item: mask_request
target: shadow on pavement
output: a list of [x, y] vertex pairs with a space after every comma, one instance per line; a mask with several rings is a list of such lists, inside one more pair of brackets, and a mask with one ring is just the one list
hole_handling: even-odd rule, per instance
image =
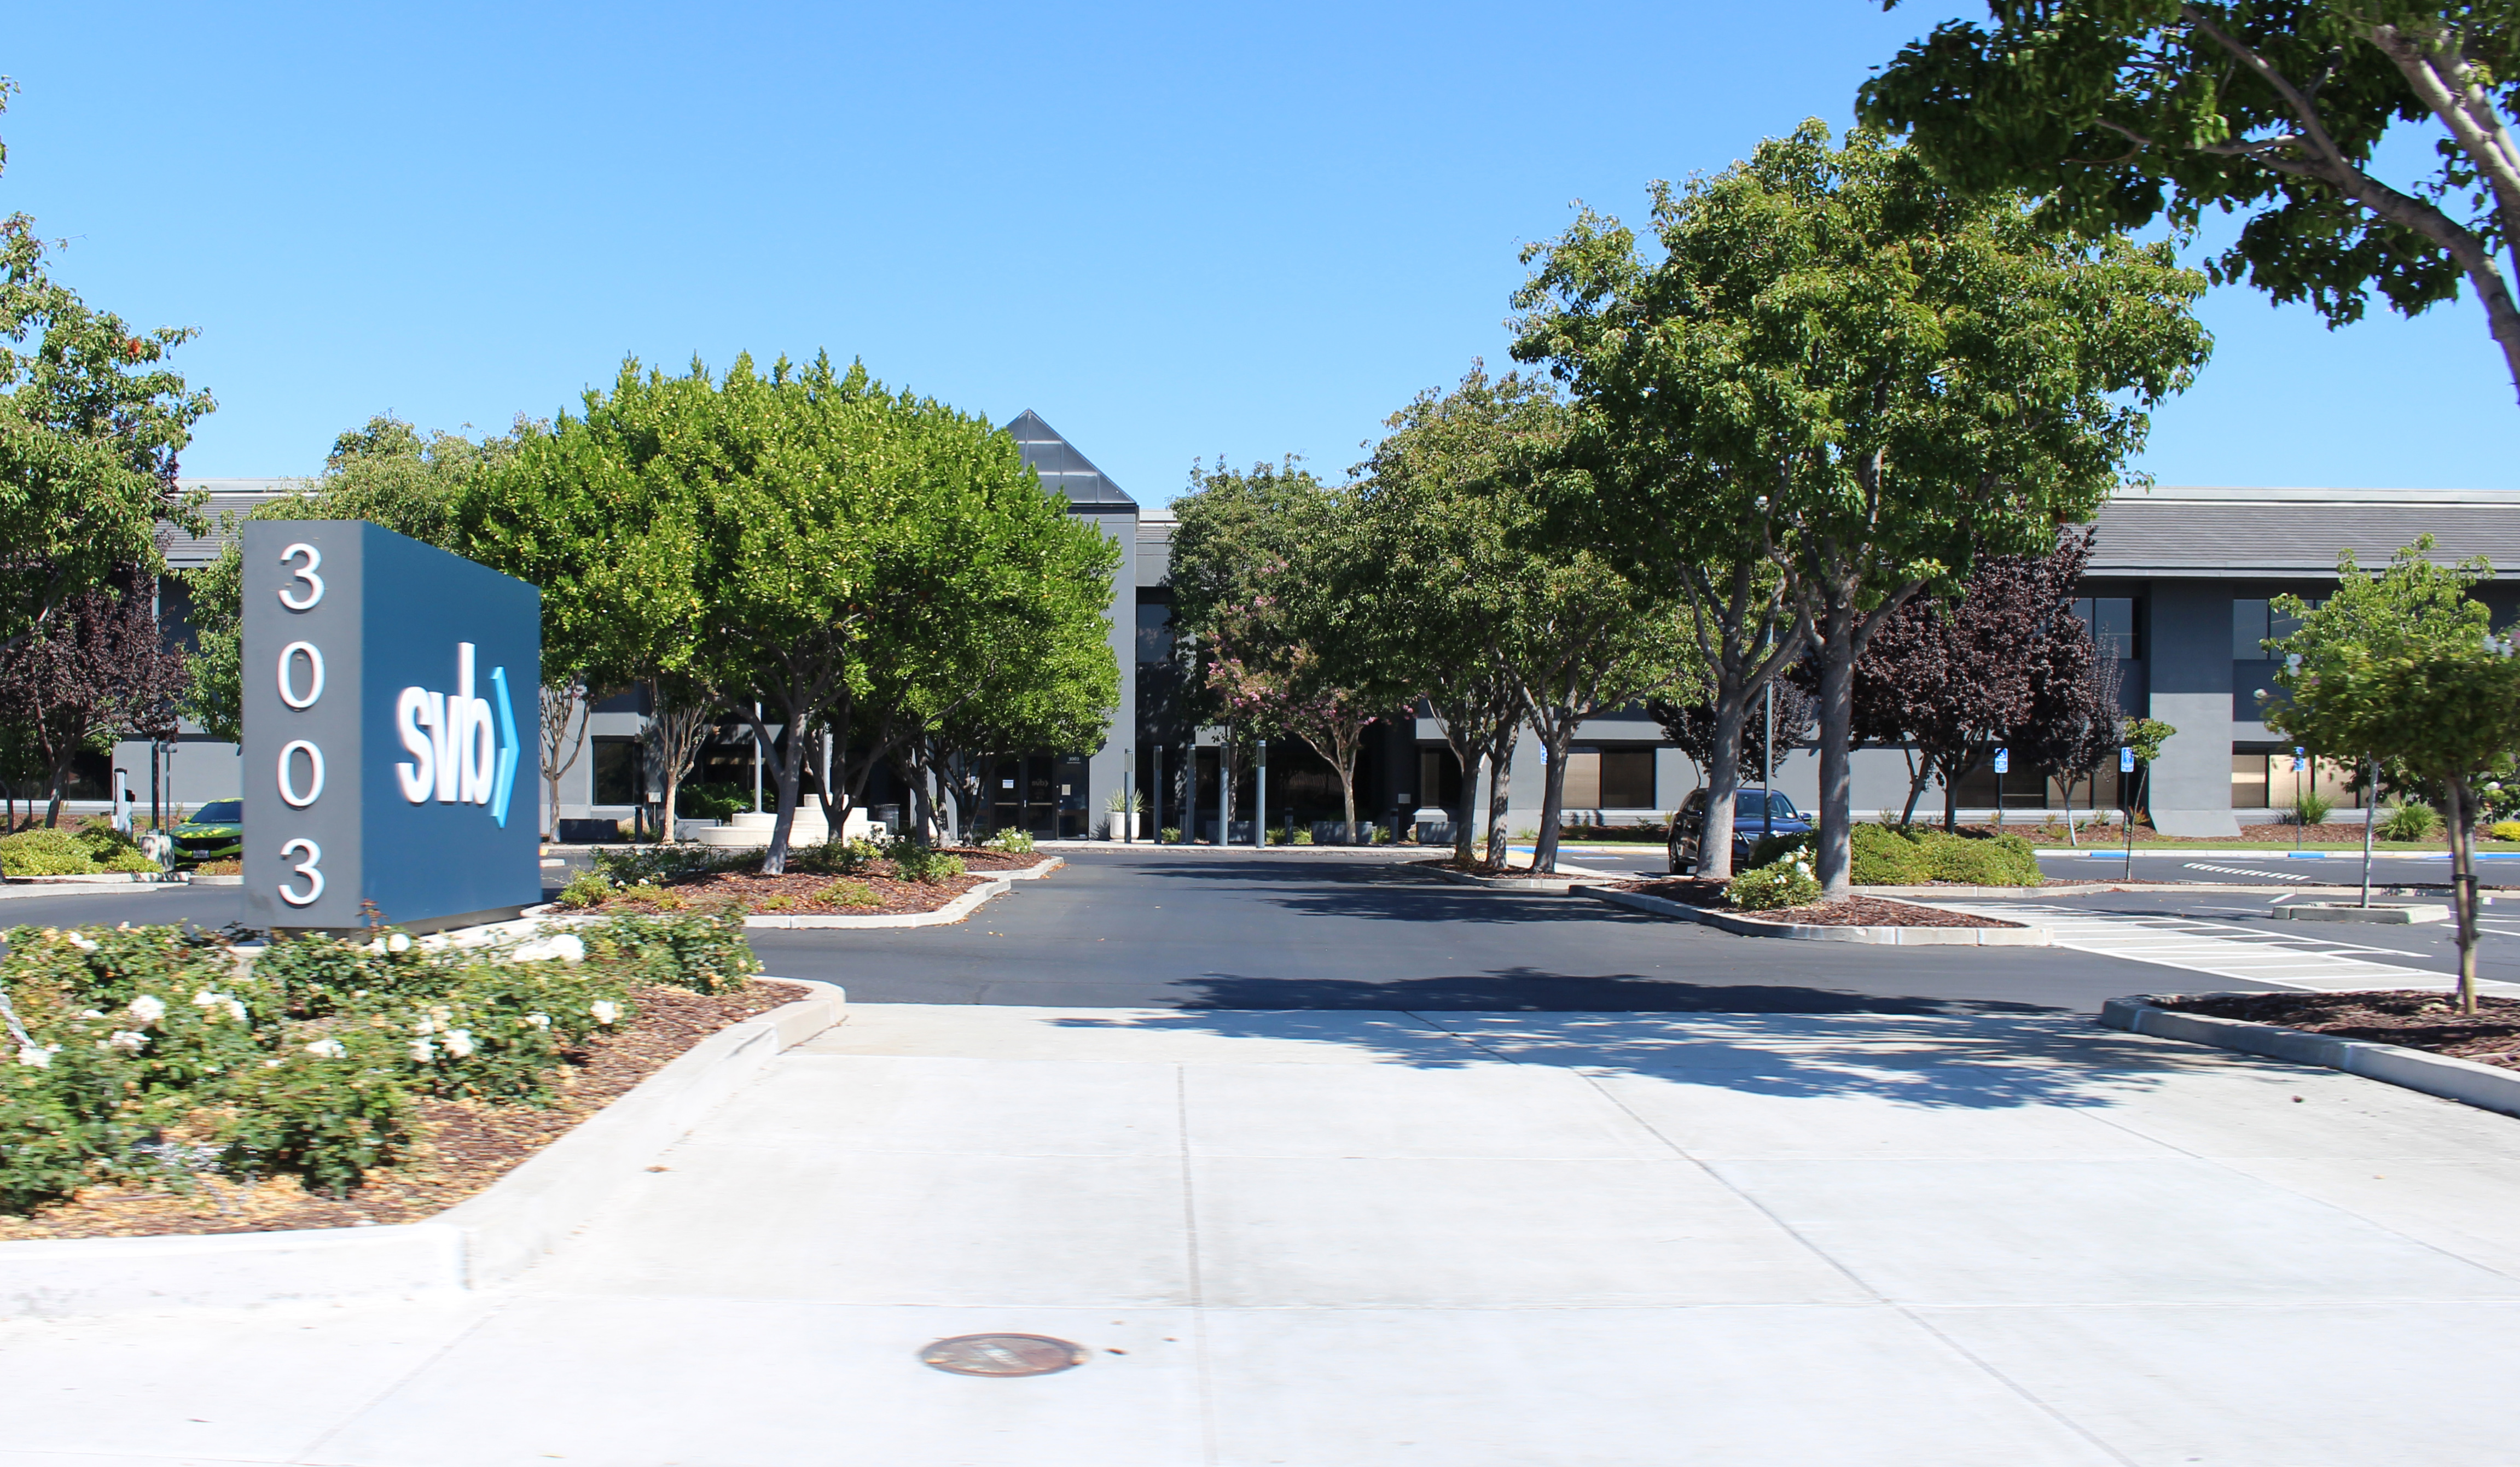
[[1457, 1069], [1501, 1063], [1561, 1067], [1598, 1076], [1639, 1076], [1772, 1098], [1865, 1097], [1923, 1107], [1985, 1110], [2037, 1106], [2106, 1107], [2192, 1071], [2267, 1070], [2278, 1082], [2287, 1067], [2253, 1057], [2146, 1041], [2073, 1019], [1966, 1015], [1907, 1015], [1838, 1009], [1804, 1013], [1475, 1012], [1461, 1011], [1296, 1012], [1212, 1008], [1096, 1017], [1068, 1014], [1052, 1020], [1058, 1027], [1198, 1032], [1222, 1037], [1329, 1044], [1369, 1051], [1377, 1062], [1417, 1068]]
[[1421, 977], [1378, 982], [1210, 974], [1177, 984], [1187, 1008], [1375, 1010], [1563, 1013], [1569, 1012], [1878, 1014], [1919, 1016], [2053, 1013], [2046, 1004], [1871, 995], [1794, 985], [1700, 984], [1632, 975], [1568, 975], [1533, 968], [1507, 968], [1484, 974]]

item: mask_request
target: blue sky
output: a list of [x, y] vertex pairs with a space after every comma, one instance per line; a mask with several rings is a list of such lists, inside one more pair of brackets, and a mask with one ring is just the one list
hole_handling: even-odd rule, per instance
[[[184, 461], [190, 476], [309, 473], [337, 432], [386, 410], [429, 427], [489, 426], [565, 407], [629, 353], [669, 365], [822, 349], [1000, 422], [1034, 407], [1147, 504], [1171, 498], [1194, 458], [1299, 455], [1336, 471], [1413, 392], [1453, 381], [1476, 355], [1503, 366], [1518, 244], [1557, 233], [1574, 200], [1641, 218], [1645, 180], [1716, 169], [1808, 114], [1844, 122], [1856, 85], [1940, 11], [1821, 0], [1752, 6], [1559, 5], [1115, 6], [1073, 12], [992, 6], [40, 6], [13, 15], [0, 65], [24, 89], [0, 124], [10, 152], [0, 201], [69, 243], [56, 273], [133, 322], [201, 328], [178, 361], [221, 402]], [[2234, 288], [2208, 299], [2218, 355], [2195, 390], [2158, 415], [2145, 467], [2165, 483], [2520, 488], [2520, 409], [2472, 305], [2328, 333], [2312, 314]]]

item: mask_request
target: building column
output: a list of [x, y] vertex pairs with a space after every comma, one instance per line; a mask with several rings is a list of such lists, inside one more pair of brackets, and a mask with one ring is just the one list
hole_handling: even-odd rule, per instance
[[2232, 721], [2231, 594], [2227, 582], [2154, 581], [2144, 599], [2141, 641], [2147, 663], [2149, 715], [2178, 729], [2149, 770], [2145, 798], [2156, 828], [2165, 835], [2234, 838], [2240, 833], [2230, 806]]

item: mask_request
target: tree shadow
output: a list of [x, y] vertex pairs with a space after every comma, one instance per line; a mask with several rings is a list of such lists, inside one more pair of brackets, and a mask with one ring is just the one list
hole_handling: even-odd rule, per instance
[[[1869, 1098], [1927, 1109], [1999, 1110], [2045, 1106], [2104, 1109], [2187, 1073], [2254, 1074], [2274, 1085], [2299, 1072], [2280, 1061], [2138, 1037], [2026, 1005], [1878, 998], [1818, 990], [1742, 990], [1605, 977], [1560, 981], [1592, 996], [1650, 1000], [1648, 1005], [1575, 1011], [1517, 1004], [1484, 1010], [1452, 1006], [1452, 1000], [1477, 997], [1479, 979], [1435, 979], [1384, 985], [1292, 985], [1281, 980], [1215, 979], [1207, 987], [1212, 1005], [1092, 1017], [1069, 1014], [1050, 1021], [1062, 1028], [1129, 1028], [1341, 1046], [1380, 1063], [1416, 1069], [1462, 1070], [1500, 1064], [1566, 1069], [1591, 1077], [1638, 1077], [1778, 1099]], [[1270, 1000], [1304, 1002], [1302, 1009], [1261, 1006]]]

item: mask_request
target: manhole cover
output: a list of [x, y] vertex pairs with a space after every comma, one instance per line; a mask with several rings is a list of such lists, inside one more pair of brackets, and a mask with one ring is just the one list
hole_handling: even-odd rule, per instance
[[920, 1355], [923, 1363], [947, 1372], [985, 1377], [1017, 1377], [1054, 1373], [1087, 1362], [1088, 1351], [1068, 1341], [1039, 1335], [991, 1333], [948, 1338], [925, 1347]]

